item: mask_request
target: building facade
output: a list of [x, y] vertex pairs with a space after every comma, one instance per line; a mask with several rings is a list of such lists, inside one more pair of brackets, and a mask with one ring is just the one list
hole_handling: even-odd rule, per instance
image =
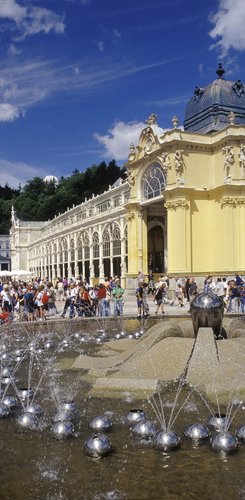
[[0, 235], [0, 271], [10, 271], [11, 267], [11, 256], [10, 243], [10, 239], [9, 235]]
[[11, 244], [12, 267], [27, 269], [35, 275], [46, 276], [50, 278], [81, 274], [91, 280], [101, 280], [104, 276], [121, 275], [125, 287], [134, 288], [139, 269], [147, 275], [150, 269], [156, 274], [166, 273], [171, 277], [179, 276], [232, 275], [245, 272], [245, 94], [242, 82], [231, 82], [223, 79], [224, 69], [219, 65], [216, 79], [204, 89], [196, 88], [186, 110], [185, 129], [179, 127], [177, 117], [172, 118], [173, 128], [165, 133], [157, 123], [156, 114], [150, 115], [136, 145], [131, 144], [127, 165], [127, 180], [119, 182], [107, 191], [60, 215], [51, 221], [29, 223], [19, 220], [13, 208], [12, 213]]

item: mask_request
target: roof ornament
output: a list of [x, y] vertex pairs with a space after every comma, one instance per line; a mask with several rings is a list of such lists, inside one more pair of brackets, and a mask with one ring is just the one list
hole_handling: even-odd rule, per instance
[[234, 125], [235, 124], [235, 120], [236, 116], [234, 112], [232, 110], [228, 115], [228, 119], [230, 124]]
[[172, 119], [173, 128], [177, 128], [178, 126], [179, 120], [177, 116], [175, 115]]
[[234, 87], [232, 87], [235, 93], [238, 97], [241, 97], [242, 93], [243, 95], [245, 91], [244, 90], [244, 86], [242, 82], [240, 81], [242, 80], [237, 80], [237, 82], [232, 86]]
[[222, 79], [225, 72], [224, 67], [223, 69], [222, 63], [219, 63], [216, 72], [218, 76], [218, 78]]
[[196, 86], [194, 92], [194, 99], [196, 102], [200, 102], [199, 101], [203, 93], [203, 91], [200, 87]]
[[152, 112], [146, 121], [146, 123], [150, 126], [156, 124], [157, 124], [157, 114], [153, 113]]

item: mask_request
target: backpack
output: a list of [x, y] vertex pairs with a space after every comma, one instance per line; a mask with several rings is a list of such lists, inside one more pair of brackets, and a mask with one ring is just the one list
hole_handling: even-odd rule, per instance
[[44, 303], [44, 306], [47, 302], [48, 303], [49, 298], [47, 292], [43, 292], [43, 293], [41, 301], [43, 305]]

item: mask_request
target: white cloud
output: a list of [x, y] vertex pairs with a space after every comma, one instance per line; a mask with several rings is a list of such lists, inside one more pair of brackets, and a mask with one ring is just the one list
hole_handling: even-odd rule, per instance
[[10, 104], [4, 103], [0, 104], [0, 122], [8, 122], [13, 121], [18, 118], [21, 114], [23, 114], [21, 110], [14, 106]]
[[222, 56], [226, 55], [228, 51], [232, 48], [240, 51], [245, 50], [245, 5], [244, 0], [219, 0], [219, 6], [218, 11], [210, 16], [210, 22], [215, 25], [209, 33], [210, 37], [217, 41], [210, 48], [218, 48], [220, 51]]
[[101, 41], [97, 43], [98, 48], [102, 53], [104, 50], [104, 43], [105, 42]]
[[146, 127], [146, 124], [142, 122], [130, 122], [126, 123], [121, 121], [115, 123], [112, 129], [110, 129], [108, 134], [104, 135], [94, 134], [94, 136], [100, 144], [104, 146], [105, 150], [103, 151], [103, 155], [110, 158], [114, 158], [116, 160], [126, 160], [128, 156], [129, 152], [129, 147], [132, 142], [137, 145], [141, 131]]
[[23, 162], [13, 162], [0, 158], [0, 185], [3, 187], [6, 183], [12, 188], [18, 188], [19, 184], [24, 185], [26, 181], [36, 176], [43, 178], [50, 173], [42, 167], [38, 167], [27, 164]]
[[62, 65], [57, 60], [25, 60], [24, 57], [16, 59], [9, 58], [1, 61], [0, 94], [0, 103], [7, 104], [14, 107], [20, 111], [15, 116], [16, 118], [22, 114], [24, 110], [59, 92], [69, 93], [81, 95], [84, 92], [92, 91], [100, 86], [116, 80], [131, 76], [150, 69], [163, 66], [172, 61], [166, 60], [143, 65], [139, 65], [117, 61], [106, 64], [100, 60], [90, 61], [86, 60], [80, 61], [74, 66], [74, 64]]
[[5, 0], [0, 2], [0, 18], [6, 18], [15, 22], [16, 28], [19, 34], [17, 40], [22, 40], [28, 36], [43, 32], [46, 34], [53, 31], [59, 34], [64, 32], [65, 28], [65, 25], [61, 16], [48, 9], [37, 7], [30, 5], [28, 8], [20, 5], [14, 0]]

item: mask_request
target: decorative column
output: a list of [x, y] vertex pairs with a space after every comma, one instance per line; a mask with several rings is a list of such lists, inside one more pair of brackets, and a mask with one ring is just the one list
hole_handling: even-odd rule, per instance
[[[184, 193], [176, 198], [168, 199], [168, 194], [166, 191], [166, 199], [167, 197], [166, 207], [168, 215], [168, 227], [167, 231], [168, 239], [168, 274], [171, 275], [182, 274], [187, 275], [192, 272], [191, 253], [191, 235], [190, 212], [190, 202], [184, 195]], [[180, 194], [177, 190], [176, 195]]]
[[74, 236], [74, 243], [75, 247], [74, 248], [75, 257], [74, 268], [75, 276], [76, 278], [79, 274], [78, 261], [78, 246], [77, 248], [78, 237], [77, 232]]

